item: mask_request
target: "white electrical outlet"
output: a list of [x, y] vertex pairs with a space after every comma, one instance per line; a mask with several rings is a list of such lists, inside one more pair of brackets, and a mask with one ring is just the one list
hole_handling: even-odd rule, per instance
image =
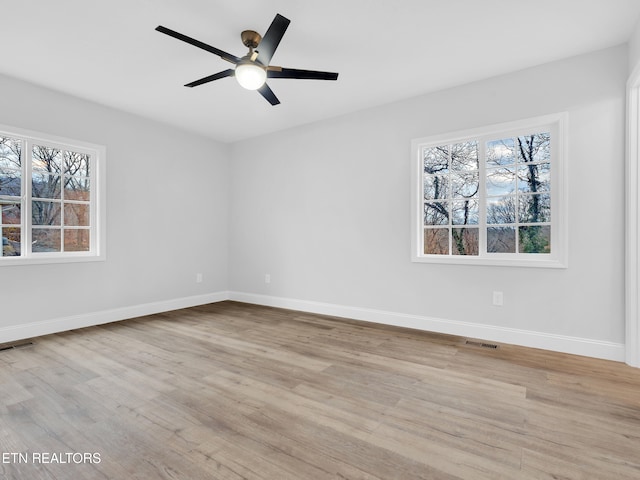
[[265, 284], [270, 284], [271, 282], [271, 275], [269, 274], [265, 274], [264, 279]]
[[197, 273], [196, 276], [196, 283], [202, 283], [203, 281], [203, 274], [201, 273]]
[[494, 291], [493, 294], [493, 305], [496, 306], [503, 306], [504, 296], [503, 297], [503, 292], [499, 291]]

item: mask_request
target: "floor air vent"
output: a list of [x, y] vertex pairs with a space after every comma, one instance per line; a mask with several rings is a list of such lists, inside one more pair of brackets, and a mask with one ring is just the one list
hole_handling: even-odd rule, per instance
[[477, 341], [467, 340], [466, 340], [465, 344], [477, 347], [489, 349], [498, 349], [498, 345], [490, 343]]
[[33, 341], [23, 341], [25, 342], [14, 343], [10, 343], [0, 344], [0, 352], [15, 349], [27, 347], [33, 345]]

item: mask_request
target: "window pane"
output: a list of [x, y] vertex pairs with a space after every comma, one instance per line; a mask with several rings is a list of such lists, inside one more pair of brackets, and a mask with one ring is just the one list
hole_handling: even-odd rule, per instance
[[518, 137], [517, 142], [518, 161], [527, 163], [530, 162], [548, 162], [551, 160], [550, 149], [550, 133], [540, 133]]
[[479, 232], [478, 228], [452, 228], [452, 255], [478, 255], [479, 247]]
[[515, 253], [516, 237], [514, 227], [489, 227], [487, 230], [487, 252], [492, 253]]
[[90, 155], [69, 151], [64, 151], [63, 153], [64, 163], [63, 161], [64, 168], [64, 172], [66, 175], [90, 177], [89, 164]]
[[90, 251], [90, 229], [65, 229], [64, 234], [64, 251]]
[[90, 213], [89, 204], [74, 204], [64, 203], [64, 224], [67, 226], [89, 226], [90, 222], [89, 219]]
[[424, 173], [429, 174], [447, 173], [449, 169], [448, 164], [449, 166], [448, 146], [442, 146], [432, 147], [423, 149], [424, 169]]
[[424, 234], [424, 254], [436, 254], [449, 255], [449, 229], [437, 228], [439, 229], [425, 229]]
[[518, 169], [518, 190], [521, 192], [548, 192], [550, 189], [550, 171], [551, 167], [550, 163], [544, 163], [542, 164], [537, 164], [521, 165]]
[[51, 173], [60, 174], [62, 162], [62, 153], [58, 150], [42, 146], [34, 145], [32, 152], [33, 159], [32, 160], [32, 168], [34, 173]]
[[32, 197], [37, 198], [41, 198], [60, 199], [60, 175], [52, 175], [41, 173], [32, 173]]
[[9, 196], [21, 196], [21, 175], [19, 170], [15, 170], [10, 168], [0, 166], [0, 195]]
[[7, 168], [21, 170], [21, 141], [19, 140], [0, 136], [0, 169]]
[[434, 202], [432, 203], [425, 203], [424, 208], [424, 225], [447, 225], [449, 222], [448, 202]]
[[20, 203], [16, 203], [0, 202], [1, 213], [0, 222], [2, 224], [21, 224], [21, 207]]
[[551, 252], [550, 239], [550, 226], [523, 226], [519, 228], [519, 251], [522, 253], [543, 253], [547, 254]]
[[486, 146], [487, 150], [487, 166], [499, 166], [515, 164], [516, 162], [516, 158], [514, 152], [514, 138], [507, 138], [493, 141], [487, 142]]
[[61, 229], [44, 229], [34, 228], [32, 231], [32, 250], [34, 253], [53, 252], [59, 252], [61, 249]]
[[457, 198], [462, 197], [469, 198], [477, 195], [479, 186], [478, 175], [477, 171], [472, 173], [451, 174], [451, 179], [452, 197]]
[[516, 196], [505, 196], [501, 197], [491, 198], [487, 199], [487, 224], [503, 224], [516, 223]]
[[75, 200], [90, 201], [90, 182], [89, 178], [83, 177], [65, 177], [64, 196], [66, 200]]
[[32, 201], [32, 221], [33, 225], [60, 225], [60, 202], [38, 201]]
[[476, 170], [479, 168], [478, 160], [477, 141], [472, 141], [470, 142], [464, 142], [451, 145], [451, 168], [453, 171]]
[[487, 195], [491, 196], [504, 195], [514, 193], [516, 189], [516, 182], [515, 167], [511, 167], [509, 168], [494, 168], [486, 170], [486, 183]]
[[17, 227], [0, 227], [2, 244], [2, 256], [6, 257], [9, 256], [21, 256], [21, 229]]
[[466, 200], [464, 201], [456, 201], [452, 203], [452, 223], [455, 225], [477, 225], [479, 220], [479, 205], [477, 200]]
[[550, 194], [519, 195], [519, 221], [522, 223], [530, 223], [549, 222], [551, 219], [550, 198]]
[[428, 200], [437, 199], [444, 199], [448, 198], [449, 194], [449, 181], [447, 176], [430, 176], [432, 175], [424, 177], [424, 199]]

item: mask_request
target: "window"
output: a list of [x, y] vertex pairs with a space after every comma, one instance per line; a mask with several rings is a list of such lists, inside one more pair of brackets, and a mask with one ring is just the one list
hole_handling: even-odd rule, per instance
[[77, 261], [100, 260], [104, 258], [104, 209], [103, 189], [105, 152], [103, 147], [0, 126], [0, 229], [2, 241], [2, 253], [0, 265], [12, 265], [28, 263], [48, 263]]
[[565, 145], [566, 113], [529, 120], [414, 140], [412, 144], [413, 160], [413, 260], [420, 262], [459, 263], [471, 264], [560, 267], [566, 267], [566, 232]]

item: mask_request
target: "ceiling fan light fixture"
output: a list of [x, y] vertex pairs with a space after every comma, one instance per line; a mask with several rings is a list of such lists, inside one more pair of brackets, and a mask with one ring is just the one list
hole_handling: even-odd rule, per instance
[[235, 69], [235, 78], [242, 87], [249, 90], [257, 90], [265, 84], [267, 77], [267, 73], [265, 68], [251, 61], [246, 61], [238, 64]]
[[338, 73], [287, 68], [272, 65], [271, 60], [285, 32], [290, 24], [290, 20], [277, 13], [263, 37], [254, 30], [246, 30], [241, 33], [242, 43], [250, 50], [244, 57], [238, 57], [212, 46], [161, 25], [155, 27], [157, 31], [216, 55], [235, 66], [235, 68], [230, 68], [185, 84], [185, 87], [195, 87], [224, 78], [235, 76], [241, 87], [250, 90], [257, 90], [263, 98], [273, 106], [280, 104], [279, 100], [266, 82], [267, 78], [330, 80], [337, 80]]

